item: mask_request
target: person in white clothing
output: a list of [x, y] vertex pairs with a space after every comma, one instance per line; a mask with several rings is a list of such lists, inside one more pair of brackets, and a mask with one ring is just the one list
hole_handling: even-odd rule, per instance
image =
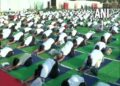
[[33, 33], [32, 36], [28, 36], [26, 39], [25, 38], [23, 42], [21, 42], [21, 45], [17, 48], [22, 48], [28, 46], [33, 46], [35, 43], [35, 35]]
[[47, 78], [48, 78], [48, 77], [53, 79], [57, 77], [59, 74], [58, 66], [58, 62], [56, 60], [52, 59], [50, 59], [50, 58], [46, 60], [41, 66], [41, 63], [35, 71], [33, 76], [31, 76], [28, 80], [24, 81], [28, 83], [31, 81], [33, 82], [31, 84], [35, 83], [33, 84], [35, 84], [36, 79], [40, 78], [42, 82], [41, 83]]
[[0, 34], [0, 40], [7, 39], [12, 35], [12, 30], [8, 28], [7, 29], [3, 29], [1, 33]]
[[96, 33], [94, 31], [90, 31], [84, 35], [84, 38], [87, 40], [92, 39], [94, 34]]
[[84, 78], [78, 75], [72, 75], [71, 77], [64, 80], [61, 84], [61, 86], [87, 86], [85, 81]]
[[52, 38], [47, 39], [44, 43], [42, 43], [39, 47], [35, 52], [38, 54], [40, 54], [51, 49], [52, 46], [55, 42], [56, 41]]
[[87, 69], [88, 69], [95, 75], [97, 75], [97, 70], [100, 66], [104, 58], [104, 56], [102, 52], [100, 50], [94, 49], [89, 55], [85, 65], [83, 68], [80, 69], [83, 71]]
[[113, 34], [115, 34], [119, 33], [119, 28], [117, 26], [113, 26], [110, 28], [110, 32]]
[[13, 55], [14, 53], [12, 48], [8, 47], [3, 47], [5, 48], [0, 49], [0, 57], [9, 57]]
[[77, 48], [81, 46], [87, 45], [86, 44], [86, 39], [85, 39], [82, 37], [78, 37], [75, 39], [73, 39], [74, 46]]
[[11, 37], [9, 40], [8, 44], [11, 44], [17, 42], [22, 42], [24, 39], [24, 33], [22, 32], [18, 32], [18, 33]]
[[107, 47], [106, 43], [105, 43], [101, 41], [100, 41], [96, 43], [95, 48], [96, 49], [100, 50], [100, 52], [101, 50], [104, 54]]
[[107, 44], [110, 43], [110, 42], [112, 38], [112, 34], [107, 32], [106, 33], [105, 32], [103, 36], [101, 36], [101, 41]]
[[64, 44], [67, 40], [67, 34], [63, 32], [62, 34], [61, 32], [61, 34], [57, 36], [56, 41], [55, 39], [56, 44]]
[[67, 41], [66, 43], [60, 51], [60, 53], [59, 54], [55, 56], [55, 60], [56, 58], [59, 62], [63, 60], [64, 60], [65, 56], [71, 55], [69, 56], [74, 56], [74, 45], [72, 41]]
[[31, 54], [25, 53], [22, 57], [18, 58], [14, 58], [12, 63], [11, 67], [8, 68], [10, 69], [6, 69], [10, 71], [11, 70], [19, 68], [21, 66], [26, 66], [27, 67], [31, 65], [32, 63], [32, 61]]
[[53, 32], [52, 29], [51, 29], [44, 31], [42, 35], [42, 39], [47, 39], [52, 33]]

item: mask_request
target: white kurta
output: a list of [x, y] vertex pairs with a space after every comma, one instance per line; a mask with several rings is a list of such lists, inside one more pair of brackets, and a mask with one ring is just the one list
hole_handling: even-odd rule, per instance
[[11, 29], [3, 29], [2, 36], [3, 34], [3, 39], [4, 39], [8, 38], [11, 33]]
[[37, 33], [38, 34], [39, 34], [44, 31], [42, 28], [38, 28], [40, 29], [36, 29]]
[[32, 28], [27, 27], [25, 28], [24, 29], [25, 32], [30, 32], [28, 31], [32, 30]]
[[85, 34], [85, 35], [88, 40], [95, 32], [93, 31], [91, 31]]
[[44, 78], [47, 78], [48, 75], [52, 69], [53, 65], [54, 67], [55, 61], [54, 60], [49, 58], [49, 59], [46, 60], [43, 64], [43, 70], [42, 68], [40, 76]]
[[104, 34], [105, 41], [106, 43], [111, 35], [111, 33], [108, 33], [108, 32]]
[[105, 48], [106, 48], [106, 44], [103, 42], [96, 42], [98, 43], [94, 46], [99, 46], [99, 50], [101, 50]]
[[31, 54], [25, 53], [20, 59], [19, 57], [19, 61], [18, 65], [24, 65], [24, 64], [31, 56]]
[[6, 47], [0, 50], [0, 54], [2, 57], [6, 57], [7, 54], [11, 51], [13, 51], [13, 49], [9, 47]]
[[67, 34], [65, 33], [61, 33], [59, 36], [58, 42], [59, 40], [60, 44], [63, 44], [65, 42], [64, 39], [66, 36], [67, 38]]
[[44, 49], [45, 51], [50, 49], [53, 43], [55, 42], [54, 39], [50, 38], [48, 40], [43, 43], [44, 47]]
[[68, 80], [69, 86], [78, 86], [82, 83], [84, 82], [84, 78], [79, 76], [80, 75], [74, 75]]
[[51, 35], [52, 31], [51, 29], [48, 30], [43, 33], [47, 36], [47, 37]]
[[[104, 56], [102, 52], [99, 50], [95, 50], [97, 49], [93, 50], [90, 54], [92, 61], [92, 66], [94, 66], [99, 68]], [[98, 66], [96, 66], [96, 65], [97, 65]]]
[[33, 37], [32, 36], [28, 36], [30, 37], [27, 37], [24, 44], [27, 46], [29, 46], [29, 45], [32, 41]]
[[22, 35], [23, 37], [23, 32], [20, 32], [15, 35], [14, 36], [14, 41], [18, 41], [21, 37]]
[[79, 45], [83, 42], [84, 38], [80, 37], [79, 37], [75, 40], [77, 41], [77, 45]]
[[62, 51], [64, 56], [68, 55], [70, 53], [73, 46], [73, 43], [70, 41], [69, 40], [61, 50]]

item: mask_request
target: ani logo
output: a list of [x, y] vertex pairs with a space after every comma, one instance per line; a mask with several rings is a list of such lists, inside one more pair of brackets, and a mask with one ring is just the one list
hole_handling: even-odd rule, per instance
[[109, 18], [110, 17], [109, 10], [110, 9], [96, 9], [95, 12], [95, 18]]

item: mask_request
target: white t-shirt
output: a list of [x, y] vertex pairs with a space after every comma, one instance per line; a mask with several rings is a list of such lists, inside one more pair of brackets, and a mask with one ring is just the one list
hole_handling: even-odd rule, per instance
[[0, 54], [2, 57], [6, 57], [7, 54], [11, 51], [13, 51], [13, 49], [9, 47], [6, 47], [0, 50]]
[[82, 83], [84, 82], [84, 78], [79, 76], [80, 75], [74, 75], [68, 80], [69, 86], [78, 86]]
[[103, 53], [99, 50], [95, 50], [97, 49], [93, 50], [90, 54], [92, 61], [92, 66], [96, 66], [96, 64], [98, 61], [102, 61], [103, 57], [104, 57]]
[[47, 29], [44, 33], [47, 37], [51, 35], [52, 31], [50, 28], [48, 31]]
[[43, 83], [40, 77], [39, 77], [33, 81], [30, 86], [42, 86]]
[[91, 31], [85, 34], [85, 35], [88, 40], [95, 32], [93, 31]]
[[94, 46], [98, 46], [97, 45], [99, 46], [99, 50], [103, 50], [101, 49], [106, 48], [106, 44], [103, 42], [96, 42], [98, 43]]
[[38, 28], [37, 30], [36, 28], [37, 34], [39, 34], [44, 31], [42, 28]]
[[54, 39], [50, 38], [48, 40], [43, 43], [44, 47], [44, 49], [45, 51], [50, 49], [53, 43], [55, 42]]
[[23, 37], [23, 32], [20, 32], [15, 35], [14, 36], [14, 41], [18, 41], [21, 37], [22, 35]]
[[37, 28], [41, 28], [43, 25], [44, 24], [37, 24]]
[[14, 24], [15, 23], [9, 23], [8, 28], [11, 28]]
[[108, 33], [108, 32], [104, 34], [105, 41], [106, 43], [111, 35], [111, 33]]
[[65, 29], [65, 27], [61, 27], [59, 30], [59, 33], [62, 33]]
[[65, 37], [67, 37], [67, 34], [65, 33], [61, 33], [59, 36], [58, 42], [59, 41], [62, 45], [65, 41], [64, 40]]
[[52, 69], [53, 65], [54, 67], [55, 61], [54, 60], [49, 58], [50, 59], [48, 59], [44, 62], [42, 66], [43, 66], [43, 70], [42, 68], [40, 76], [44, 78], [47, 78], [48, 75]]
[[77, 32], [78, 31], [74, 29], [73, 31], [72, 29], [72, 36], [75, 36]]
[[24, 64], [31, 56], [31, 54], [25, 53], [19, 60], [18, 66], [19, 65], [24, 65]]
[[24, 29], [25, 32], [30, 32], [28, 31], [32, 30], [32, 28], [27, 27], [25, 28]]
[[111, 28], [113, 29], [111, 30], [113, 30], [117, 33], [119, 33], [118, 29], [119, 31], [119, 28], [115, 26]]
[[32, 41], [33, 37], [32, 36], [28, 36], [30, 37], [27, 37], [24, 44], [27, 46], [29, 46], [29, 45]]
[[69, 40], [61, 50], [62, 51], [64, 56], [68, 55], [70, 52], [73, 46], [73, 43], [70, 41]]
[[11, 33], [11, 29], [3, 29], [2, 36], [3, 34], [3, 39], [4, 39], [8, 38]]
[[28, 22], [28, 27], [30, 27], [35, 23], [31, 22], [29, 24]]
[[79, 37], [75, 40], [77, 41], [77, 45], [79, 45], [83, 42], [84, 38], [80, 37]]

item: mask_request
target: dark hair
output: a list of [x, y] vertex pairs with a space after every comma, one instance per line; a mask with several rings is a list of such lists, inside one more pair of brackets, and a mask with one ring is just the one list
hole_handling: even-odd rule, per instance
[[103, 42], [105, 42], [104, 35], [103, 37], [102, 35], [100, 40]]
[[47, 37], [44, 33], [42, 36], [42, 39], [46, 39]]
[[68, 79], [67, 79], [63, 81], [61, 85], [62, 86], [69, 86]]
[[87, 66], [91, 66], [92, 62], [91, 57], [89, 54], [87, 61]]
[[9, 42], [10, 42], [14, 41], [14, 37], [13, 36], [9, 38]]
[[38, 51], [40, 51], [44, 50], [44, 45], [40, 45]]
[[43, 66], [40, 64], [37, 69], [36, 69], [34, 74], [34, 78], [36, 78], [40, 76], [40, 71], [42, 70]]
[[13, 61], [13, 66], [16, 66], [19, 62], [20, 60], [17, 58], [16, 57]]
[[83, 82], [78, 86], [87, 86], [85, 82]]
[[95, 49], [99, 50], [99, 46], [97, 45], [96, 44]]

